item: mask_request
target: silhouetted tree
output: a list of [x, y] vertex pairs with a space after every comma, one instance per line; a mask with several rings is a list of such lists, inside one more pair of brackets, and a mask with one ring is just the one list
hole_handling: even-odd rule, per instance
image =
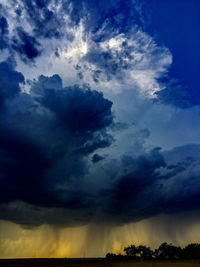
[[167, 259], [165, 260], [181, 259], [182, 255], [182, 251], [181, 247], [178, 247], [171, 244], [167, 244], [166, 242], [164, 243], [162, 243], [159, 247], [159, 248], [155, 250], [154, 254], [156, 259]]
[[148, 260], [152, 259], [159, 260], [171, 260], [188, 259], [193, 260], [198, 259], [199, 261], [200, 257], [200, 244], [195, 243], [187, 245], [183, 250], [180, 246], [175, 246], [171, 244], [164, 242], [153, 252], [150, 247], [147, 247], [142, 245], [138, 246], [132, 245], [124, 248], [125, 255], [109, 253], [106, 255], [106, 259], [111, 260], [133, 259], [137, 260], [141, 259], [142, 260]]
[[148, 247], [140, 245], [141, 246], [139, 246], [135, 249], [137, 249], [137, 257], [141, 258], [139, 259], [147, 260], [152, 259], [153, 253], [153, 251], [149, 248], [151, 247]]
[[124, 252], [125, 252], [127, 257], [136, 258], [137, 258], [137, 252], [138, 252], [137, 248], [133, 245], [130, 246], [125, 248], [124, 247]]
[[116, 256], [116, 254], [112, 253], [107, 253], [106, 255], [106, 259], [111, 260], [115, 258]]
[[183, 249], [183, 258], [186, 259], [200, 259], [200, 244], [194, 243], [192, 244], [190, 244]]
[[126, 257], [136, 259], [152, 259], [153, 252], [150, 248], [150, 247], [143, 246], [141, 245], [137, 247], [133, 245], [130, 246], [125, 248], [124, 249], [125, 254], [126, 252]]

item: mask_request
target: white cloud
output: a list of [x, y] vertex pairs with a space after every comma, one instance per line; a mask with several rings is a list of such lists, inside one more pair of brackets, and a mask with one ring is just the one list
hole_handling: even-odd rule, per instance
[[[36, 40], [41, 43], [41, 47], [42, 55], [35, 59], [35, 63], [27, 65], [17, 56], [17, 70], [22, 72], [26, 79], [33, 79], [42, 74], [50, 76], [56, 73], [62, 77], [65, 85], [70, 85], [76, 83], [81, 85], [86, 84], [90, 84], [91, 88], [102, 91], [106, 94], [118, 94], [130, 88], [138, 90], [143, 95], [150, 98], [155, 97], [154, 93], [163, 89], [163, 86], [159, 84], [158, 79], [167, 72], [172, 62], [172, 56], [170, 52], [167, 48], [158, 46], [151, 36], [134, 25], [131, 32], [127, 34], [122, 33], [120, 34], [112, 28], [109, 34], [106, 33], [106, 21], [99, 30], [95, 34], [86, 30], [87, 26], [83, 17], [78, 26], [74, 26], [70, 19], [69, 13], [63, 12], [62, 1], [51, 0], [47, 7], [53, 11], [56, 18], [61, 18], [59, 31], [61, 31], [63, 35], [62, 39], [47, 39], [40, 37]], [[6, 10], [9, 27], [9, 32], [10, 38], [16, 35], [16, 27], [21, 27], [30, 34], [33, 34], [33, 25], [28, 17], [23, 1], [15, 0], [15, 7], [19, 6], [23, 7], [21, 16], [17, 17], [12, 2], [1, 0]], [[87, 56], [91, 49], [95, 49], [100, 53], [109, 53], [112, 57], [111, 62], [101, 62], [102, 58], [100, 57], [98, 62], [89, 61]], [[94, 42], [95, 37], [99, 36], [105, 32], [103, 41]], [[98, 84], [94, 79], [94, 72], [101, 71], [98, 78]], [[80, 71], [75, 68], [76, 64], [80, 66]], [[55, 54], [56, 49], [59, 54], [58, 58]], [[112, 73], [112, 67], [118, 69]], [[106, 63], [110, 66], [105, 67]]]
[[[136, 88], [144, 95], [150, 97], [155, 97], [154, 93], [163, 89], [163, 85], [160, 85], [157, 79], [163, 75], [166, 74], [172, 62], [172, 56], [167, 48], [158, 46], [149, 35], [139, 30], [133, 30], [131, 35], [127, 36], [124, 34], [117, 34], [97, 44], [93, 42], [89, 33], [86, 38], [86, 33], [83, 34], [82, 24], [80, 30], [81, 32], [75, 35], [75, 39], [69, 48], [66, 54], [74, 64], [79, 64], [83, 75], [82, 80], [76, 82], [85, 83], [89, 83], [91, 87], [106, 93], [120, 93], [127, 89]], [[82, 56], [91, 50], [95, 48], [98, 53], [104, 52], [110, 53], [112, 60], [111, 64], [116, 64], [118, 68], [115, 74], [109, 73], [109, 65], [107, 70], [101, 66], [105, 62], [88, 62], [86, 57]], [[100, 71], [102, 71], [99, 78], [99, 82], [95, 83], [92, 77], [95, 71]], [[108, 80], [108, 75], [110, 76]]]

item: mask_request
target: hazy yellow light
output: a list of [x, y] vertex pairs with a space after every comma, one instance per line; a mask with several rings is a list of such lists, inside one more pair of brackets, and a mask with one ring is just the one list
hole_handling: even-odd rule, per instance
[[30, 229], [25, 229], [13, 223], [5, 221], [0, 221], [0, 258], [32, 257], [104, 257], [108, 252], [119, 253], [123, 253], [123, 247], [133, 244], [137, 245], [142, 244], [155, 248], [165, 241], [175, 243], [173, 244], [183, 246], [193, 242], [200, 242], [200, 233], [199, 229], [200, 225], [199, 214], [195, 213], [187, 213], [189, 214], [171, 215], [162, 215], [141, 221], [120, 226], [113, 226], [105, 224], [92, 224], [79, 227], [53, 227], [48, 225], [44, 225]]

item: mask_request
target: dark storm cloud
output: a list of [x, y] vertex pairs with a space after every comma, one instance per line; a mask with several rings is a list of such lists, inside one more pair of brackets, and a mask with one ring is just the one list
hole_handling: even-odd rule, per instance
[[8, 33], [8, 25], [7, 21], [5, 17], [1, 17], [0, 20], [0, 27], [1, 35], [4, 35]]
[[[84, 186], [82, 189], [82, 181], [85, 175], [88, 171], [88, 165], [90, 161], [87, 155], [97, 150], [110, 146], [113, 140], [111, 136], [107, 134], [106, 129], [112, 124], [113, 118], [111, 110], [112, 103], [103, 97], [103, 94], [76, 86], [67, 88], [62, 88], [62, 81], [58, 75], [50, 77], [41, 76], [38, 81], [34, 81], [32, 85], [31, 94], [24, 93], [20, 92], [19, 83], [23, 81], [23, 75], [9, 68], [8, 63], [2, 63], [0, 71], [5, 72], [1, 78], [2, 90], [7, 89], [10, 95], [4, 95], [8, 98], [14, 94], [15, 98], [9, 98], [5, 105], [4, 115], [0, 120], [0, 126], [1, 130], [0, 139], [0, 178], [1, 182], [0, 197], [1, 204], [4, 204], [16, 201], [22, 201], [38, 207], [65, 208], [72, 210], [80, 209], [87, 210], [90, 205], [89, 200], [89, 196], [84, 193]], [[4, 218], [4, 213], [1, 212], [1, 218]]]
[[[134, 221], [161, 213], [178, 212], [199, 208], [199, 191], [200, 185], [198, 179], [200, 171], [200, 150], [198, 145], [190, 145], [163, 152], [158, 147], [148, 152], [143, 151], [141, 155], [137, 156], [125, 155], [114, 164], [112, 160], [99, 154], [99, 150], [109, 147], [114, 141], [111, 134], [126, 129], [128, 125], [113, 123], [113, 116], [111, 111], [112, 103], [103, 97], [102, 93], [76, 86], [63, 88], [62, 81], [58, 74], [51, 77], [40, 76], [38, 80], [32, 81], [30, 94], [20, 92], [20, 85], [24, 80], [23, 75], [15, 71], [9, 63], [5, 62], [0, 64], [1, 78], [1, 91], [4, 107], [0, 122], [0, 178], [1, 182], [0, 197], [0, 213], [1, 219], [8, 219], [20, 224], [37, 225], [42, 223], [59, 224], [80, 224], [90, 222], [96, 215], [97, 210], [101, 210], [99, 220], [104, 222], [121, 223]], [[97, 180], [101, 177], [106, 182], [103, 190], [101, 184], [97, 183], [92, 191], [87, 181], [86, 176]], [[150, 135], [146, 129], [137, 133], [146, 138]], [[97, 172], [94, 176], [90, 171], [95, 165]], [[103, 161], [105, 164], [105, 168], [100, 167]], [[27, 220], [25, 214], [30, 214]], [[114, 177], [111, 173], [115, 173]]]
[[92, 160], [93, 163], [96, 163], [104, 159], [105, 157], [98, 154], [94, 154]]
[[[167, 166], [163, 157], [160, 153], [160, 149], [155, 147], [150, 153], [140, 156], [136, 158], [132, 158], [131, 156], [124, 156], [122, 159], [122, 163], [121, 167], [124, 171], [124, 173], [114, 185], [109, 194], [111, 197], [111, 212], [123, 214], [131, 213], [132, 208], [135, 209], [134, 206], [135, 205], [140, 193], [146, 190], [149, 186], [153, 184], [160, 178], [159, 168]], [[138, 214], [134, 214], [134, 212], [130, 215], [137, 218], [140, 214], [140, 208], [138, 205]], [[143, 205], [145, 203], [142, 203], [143, 199], [140, 199], [141, 203], [139, 204]]]
[[[0, 197], [0, 202], [3, 203], [17, 200], [21, 200], [26, 202], [38, 204], [47, 204], [50, 200], [48, 196], [43, 188], [42, 182], [44, 171], [48, 167], [50, 166], [50, 161], [43, 154], [40, 148], [36, 145], [31, 143], [31, 140], [29, 140], [24, 136], [18, 136], [6, 129], [4, 125], [1, 125], [0, 146], [1, 147], [0, 154], [0, 167], [1, 171], [0, 178], [1, 182]], [[50, 205], [53, 205], [52, 201]]]
[[[7, 40], [8, 28], [8, 24], [6, 18], [2, 16], [2, 18], [0, 15], [0, 49], [3, 49], [7, 47]], [[0, 8], [1, 10], [1, 6]]]
[[103, 95], [96, 91], [86, 90], [80, 89], [77, 85], [66, 90], [59, 91], [57, 94], [57, 91], [49, 89], [45, 90], [44, 95], [41, 100], [42, 104], [54, 112], [55, 112], [64, 125], [66, 120], [66, 126], [68, 130], [79, 133], [83, 133], [89, 131], [95, 132], [96, 131], [102, 129], [111, 124], [112, 120], [112, 116], [111, 109], [112, 104], [110, 101], [103, 99]]
[[[110, 189], [106, 192], [102, 193], [102, 197], [106, 200], [103, 206], [104, 213], [107, 220], [115, 221], [115, 223], [128, 222], [140, 220], [146, 218], [162, 213], [184, 212], [185, 211], [199, 209], [200, 199], [199, 189], [200, 185], [199, 181], [200, 167], [199, 153], [200, 153], [199, 145], [188, 145], [176, 148], [176, 149], [161, 153], [160, 149], [154, 149], [148, 153], [145, 153], [141, 156], [135, 158], [126, 155], [122, 159], [120, 167], [120, 174], [116, 180], [110, 185]], [[174, 165], [170, 165], [170, 161], [174, 161]]]
[[4, 105], [5, 101], [14, 97], [20, 92], [20, 84], [24, 82], [24, 78], [22, 74], [21, 73], [14, 70], [11, 63], [6, 62], [2, 62], [1, 64], [0, 62], [0, 108]]
[[94, 140], [92, 141], [87, 142], [83, 147], [77, 150], [76, 149], [76, 153], [87, 154], [85, 155], [92, 153], [98, 149], [101, 148], [105, 148], [110, 146], [114, 140], [112, 136], [109, 134], [104, 133], [102, 137], [102, 134], [95, 134], [94, 136]]
[[21, 28], [18, 28], [17, 31], [18, 35], [17, 38], [13, 38], [12, 42], [12, 46], [13, 48], [19, 55], [22, 59], [22, 60], [27, 61], [34, 60], [34, 58], [38, 57], [41, 53], [40, 49], [40, 45], [33, 36], [31, 36], [27, 33]]
[[[30, 82], [30, 93], [21, 93], [20, 86], [24, 81], [23, 75], [15, 70], [10, 62], [1, 62], [0, 67], [0, 183], [0, 218], [26, 225], [39, 225], [43, 223], [58, 224], [76, 224], [89, 223], [95, 217], [98, 221], [117, 223], [131, 222], [161, 213], [199, 209], [200, 201], [199, 193], [200, 155], [199, 145], [181, 147], [165, 152], [157, 148], [147, 151], [143, 146], [135, 157], [131, 152], [132, 137], [135, 145], [134, 150], [143, 145], [144, 139], [149, 137], [150, 131], [146, 127], [131, 136], [127, 134], [126, 147], [130, 147], [130, 153], [120, 157], [111, 145], [118, 141], [117, 137], [122, 131], [131, 130], [129, 122], [135, 120], [132, 115], [141, 113], [140, 106], [134, 100], [132, 104], [139, 110], [126, 117], [126, 122], [113, 123], [112, 102], [105, 98], [102, 93], [92, 90], [88, 87], [73, 86], [63, 87], [62, 80], [58, 75], [47, 77], [42, 75], [36, 80]], [[143, 57], [143, 39], [137, 36], [131, 40], [138, 42], [138, 47], [132, 47], [132, 42], [121, 41], [120, 49], [104, 48], [99, 43], [120, 35], [126, 34], [124, 40], [130, 39], [133, 24], [142, 24], [139, 17], [140, 7], [136, 1], [95, 1], [20, 0], [12, 2], [16, 16], [16, 20], [3, 15], [0, 19], [0, 48], [9, 50], [12, 57], [16, 54], [26, 63], [34, 62], [46, 48], [42, 44], [43, 39], [59, 39], [60, 43], [64, 31], [66, 40], [71, 42], [74, 33], [67, 35], [66, 31], [81, 22], [84, 24], [84, 29], [91, 37], [84, 60], [97, 68], [92, 71], [92, 77], [97, 86], [104, 72], [109, 80], [113, 76], [123, 80], [123, 71], [134, 69], [135, 63], [131, 53], [137, 49]], [[182, 89], [177, 82], [162, 81], [158, 81], [168, 88], [156, 94], [161, 102], [185, 108], [191, 106], [195, 100], [190, 98], [187, 88]], [[161, 48], [149, 51], [150, 59], [149, 69], [158, 63], [156, 55], [161, 53]], [[77, 64], [75, 68], [79, 76], [83, 80], [84, 69]], [[63, 20], [66, 14], [71, 17], [68, 24]], [[123, 145], [119, 144], [119, 150], [123, 150]], [[141, 59], [141, 68], [145, 68]], [[60, 49], [56, 49], [57, 57]], [[22, 26], [24, 18], [26, 23]], [[129, 109], [127, 102], [125, 108]], [[153, 42], [153, 38], [147, 41]], [[129, 63], [132, 59], [134, 64]]]
[[[102, 140], [111, 138], [106, 129], [113, 129], [111, 107], [111, 103], [104, 98], [102, 94], [85, 88], [71, 87], [63, 88], [61, 78], [57, 75], [50, 77], [42, 76], [32, 84], [31, 94], [22, 93], [7, 103], [7, 108], [1, 121], [0, 150], [1, 183], [0, 196], [1, 194], [0, 218], [10, 220], [25, 225], [32, 226], [47, 223], [58, 225], [78, 225], [90, 222], [95, 218], [103, 222], [110, 222], [115, 224], [136, 221], [156, 214], [178, 212], [199, 208], [199, 192], [200, 184], [198, 180], [200, 169], [200, 150], [198, 145], [190, 145], [163, 152], [158, 147], [148, 152], [144, 151], [138, 156], [125, 155], [115, 164], [106, 157], [101, 156], [96, 150], [109, 146], [113, 140], [107, 143]], [[71, 122], [74, 112], [77, 121], [83, 112], [83, 106], [96, 121], [95, 125], [90, 120], [90, 116], [83, 115], [84, 120], [80, 126]], [[105, 181], [104, 188], [97, 182], [96, 186], [92, 191], [86, 179], [86, 175], [98, 182], [99, 177]], [[97, 168], [97, 175], [90, 174], [91, 163]], [[116, 169], [116, 175], [112, 176], [110, 171]], [[104, 158], [105, 168], [100, 167]], [[142, 134], [148, 137], [147, 129]], [[55, 98], [56, 106], [52, 103]]]

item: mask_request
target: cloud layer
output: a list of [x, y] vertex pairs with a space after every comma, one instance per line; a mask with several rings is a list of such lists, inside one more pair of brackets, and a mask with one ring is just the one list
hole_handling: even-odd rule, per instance
[[200, 198], [198, 193], [200, 186], [198, 179], [200, 169], [199, 154], [199, 105], [194, 100], [187, 85], [182, 86], [178, 79], [170, 75], [170, 67], [173, 61], [173, 55], [167, 47], [157, 43], [155, 38], [145, 31], [147, 27], [142, 5], [137, 1], [90, 1], [32, 0], [7, 2], [0, 0], [0, 93], [0, 179], [1, 183], [0, 194], [0, 219], [13, 221], [26, 227], [47, 224], [63, 226], [88, 224], [97, 221], [114, 225], [136, 221], [163, 213], [176, 213], [199, 209]]

